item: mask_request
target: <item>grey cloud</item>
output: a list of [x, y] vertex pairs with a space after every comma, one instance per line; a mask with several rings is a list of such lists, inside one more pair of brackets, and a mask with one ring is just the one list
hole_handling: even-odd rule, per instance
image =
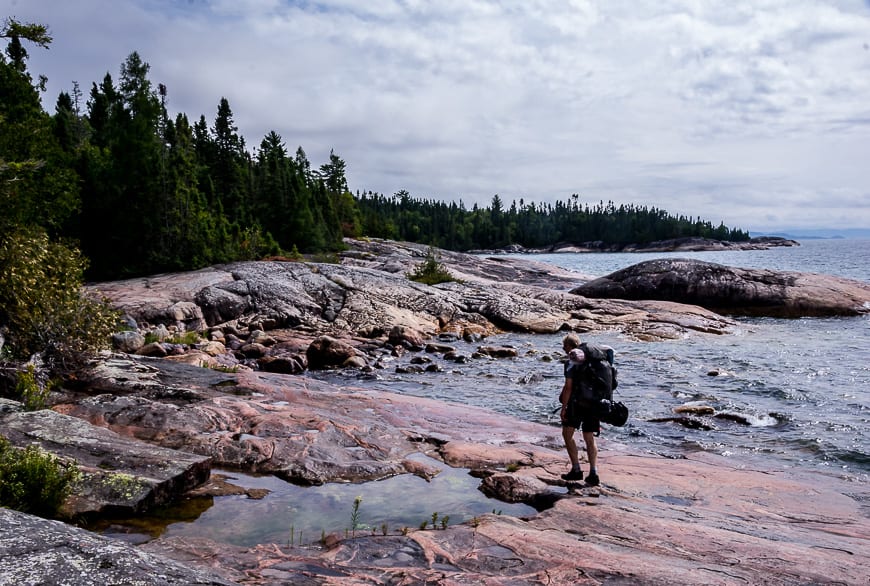
[[124, 57], [135, 49], [152, 65], [152, 81], [168, 85], [170, 109], [212, 121], [220, 98], [226, 95], [249, 147], [255, 147], [270, 129], [280, 133], [290, 148], [301, 145], [315, 163], [325, 160], [331, 147], [348, 162], [350, 188], [391, 193], [402, 188], [421, 196], [487, 204], [495, 192], [505, 200], [549, 201], [580, 192], [587, 200], [651, 205], [687, 215], [715, 215], [709, 219], [747, 228], [764, 216], [797, 222], [814, 200], [822, 202], [810, 220], [870, 227], [870, 212], [858, 202], [870, 180], [861, 155], [870, 145], [866, 96], [870, 94], [870, 15], [864, 6], [843, 2], [761, 0], [737, 5], [709, 0], [674, 0], [638, 3], [621, 0], [534, 0], [512, 3], [483, 0], [446, 0], [442, 2], [323, 0], [300, 3], [272, 0], [109, 1], [19, 0], [12, 5], [19, 18], [49, 23], [56, 39], [50, 52], [33, 51], [31, 67], [49, 77], [48, 109], [75, 78], [86, 88], [108, 71], [115, 76]]

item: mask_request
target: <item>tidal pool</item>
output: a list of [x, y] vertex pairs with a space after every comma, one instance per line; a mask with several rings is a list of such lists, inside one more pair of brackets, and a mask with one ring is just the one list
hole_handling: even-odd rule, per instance
[[[429, 481], [407, 474], [361, 484], [339, 483], [302, 487], [285, 482], [273, 476], [255, 476], [224, 470], [213, 471], [228, 477], [228, 482], [247, 489], [264, 488], [270, 491], [263, 499], [254, 499], [244, 496], [197, 497], [132, 519], [116, 519], [97, 522], [91, 529], [108, 536], [134, 543], [143, 543], [160, 536], [201, 537], [242, 546], [270, 543], [305, 545], [319, 542], [323, 535], [335, 532], [343, 536], [377, 533], [399, 534], [404, 529], [418, 529], [424, 521], [431, 529], [434, 513], [436, 527], [461, 523], [483, 514], [492, 513], [522, 517], [535, 514], [536, 510], [528, 505], [507, 503], [485, 496], [478, 488], [480, 480], [470, 475], [468, 469], [454, 468], [420, 455], [442, 471]], [[354, 503], [359, 496], [360, 500], [354, 528]]]

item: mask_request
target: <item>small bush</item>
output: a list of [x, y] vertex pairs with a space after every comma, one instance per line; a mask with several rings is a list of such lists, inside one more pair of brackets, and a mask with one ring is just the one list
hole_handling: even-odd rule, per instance
[[173, 336], [169, 339], [169, 342], [175, 344], [181, 344], [191, 346], [196, 344], [200, 342], [201, 338], [197, 332], [193, 331], [188, 331], [181, 334], [177, 334]]
[[311, 255], [311, 261], [315, 263], [328, 264], [340, 264], [341, 260], [339, 255], [333, 252], [321, 252]]
[[97, 299], [85, 292], [82, 286], [83, 276], [87, 261], [78, 250], [50, 240], [44, 232], [36, 229], [17, 231], [0, 237], [0, 323], [5, 323], [8, 328], [6, 340], [11, 357], [24, 358], [43, 352], [51, 370], [68, 366], [108, 346], [110, 336], [119, 326], [119, 314], [108, 306], [104, 300]]
[[15, 396], [19, 398], [27, 411], [34, 411], [43, 409], [46, 407], [48, 396], [55, 383], [51, 382], [45, 383], [39, 380], [36, 368], [33, 364], [28, 364], [25, 370], [17, 373], [17, 377], [15, 389]]
[[0, 435], [0, 506], [47, 518], [55, 518], [79, 477], [79, 472], [75, 464], [62, 462], [56, 457], [35, 446], [20, 449], [13, 446]]
[[450, 273], [446, 267], [441, 263], [434, 249], [430, 247], [427, 252], [426, 258], [422, 263], [417, 266], [413, 272], [407, 274], [407, 277], [411, 280], [429, 285], [433, 285], [446, 282], [452, 282], [456, 280]]

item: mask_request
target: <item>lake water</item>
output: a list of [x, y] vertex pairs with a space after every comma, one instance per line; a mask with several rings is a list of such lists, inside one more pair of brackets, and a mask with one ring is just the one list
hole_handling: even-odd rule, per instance
[[[870, 317], [829, 319], [740, 319], [741, 333], [727, 336], [699, 335], [667, 342], [637, 342], [612, 333], [589, 335], [588, 340], [615, 347], [620, 385], [615, 397], [628, 405], [632, 414], [625, 427], [603, 429], [598, 473], [607, 484], [608, 443], [614, 441], [630, 450], [678, 457], [694, 451], [714, 452], [732, 459], [735, 466], [759, 469], [808, 468], [866, 483], [870, 473]], [[354, 498], [361, 495], [359, 530], [394, 533], [404, 527], [416, 528], [433, 513], [450, 516], [450, 525], [490, 511], [522, 516], [534, 511], [524, 505], [509, 505], [488, 499], [476, 489], [478, 482], [463, 470], [446, 469], [430, 483], [409, 475], [361, 485], [333, 484], [322, 487], [298, 488], [273, 478], [258, 478], [232, 473], [239, 485], [270, 488], [273, 492], [260, 502], [240, 497], [222, 497], [166, 511], [147, 528], [116, 525], [101, 528], [107, 533], [139, 542], [159, 535], [206, 536], [243, 545], [270, 542], [314, 542], [325, 532], [349, 530]], [[341, 385], [362, 386], [480, 406], [523, 419], [558, 426], [555, 410], [562, 381], [561, 335], [504, 334], [487, 339], [487, 344], [515, 345], [521, 351], [517, 359], [474, 360], [466, 364], [443, 363], [444, 373], [398, 374], [389, 368], [364, 377], [357, 371], [308, 373]], [[735, 266], [824, 273], [870, 282], [870, 240], [805, 240], [801, 246], [758, 251], [676, 253], [602, 253], [525, 255], [586, 274], [603, 275], [649, 258], [688, 257]], [[692, 417], [689, 427], [675, 420], [674, 408], [691, 403], [713, 407], [720, 417]], [[478, 346], [457, 342], [458, 351], [469, 354]]]

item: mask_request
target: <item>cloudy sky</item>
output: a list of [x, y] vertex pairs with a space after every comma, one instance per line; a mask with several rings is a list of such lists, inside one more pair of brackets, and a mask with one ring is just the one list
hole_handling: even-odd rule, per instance
[[117, 82], [121, 63], [134, 50], [151, 66], [150, 80], [167, 85], [169, 110], [213, 122], [220, 97], [228, 98], [240, 133], [254, 149], [269, 130], [278, 131], [291, 151], [301, 145], [315, 166], [327, 161], [331, 148], [348, 163], [349, 188], [391, 194], [404, 188], [414, 196], [486, 204], [498, 193], [503, 201], [550, 202], [578, 193], [584, 202], [609, 201], [651, 206], [756, 232], [801, 228], [870, 228], [870, 0], [373, 0], [0, 0], [0, 15], [48, 25], [55, 40], [48, 51], [31, 47], [30, 71], [50, 78], [44, 104], [52, 113], [56, 96], [77, 81], [85, 92], [108, 72]]

